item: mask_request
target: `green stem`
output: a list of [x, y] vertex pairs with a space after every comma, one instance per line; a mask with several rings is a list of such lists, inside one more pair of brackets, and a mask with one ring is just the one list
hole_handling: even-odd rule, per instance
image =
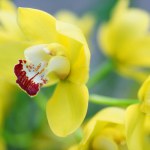
[[136, 99], [120, 99], [107, 97], [93, 94], [94, 95], [90, 95], [89, 100], [90, 102], [101, 105], [106, 105], [115, 106], [119, 106], [123, 107], [128, 106], [132, 104], [134, 104], [140, 102]]
[[87, 84], [88, 88], [90, 89], [91, 88], [97, 83], [102, 80], [114, 69], [114, 65], [112, 61], [108, 61], [103, 64], [101, 65], [100, 66], [91, 76]]

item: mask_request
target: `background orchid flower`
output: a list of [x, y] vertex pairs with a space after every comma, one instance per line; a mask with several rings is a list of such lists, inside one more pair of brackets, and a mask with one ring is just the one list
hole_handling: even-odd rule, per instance
[[94, 16], [91, 15], [93, 14], [88, 13], [83, 15], [83, 16], [80, 17], [78, 16], [74, 13], [70, 11], [66, 10], [61, 10], [59, 11], [55, 14], [55, 15], [58, 20], [70, 23], [75, 25], [79, 27], [82, 31], [86, 38], [89, 39], [90, 36], [93, 28], [94, 26], [95, 20]]
[[137, 149], [138, 150], [149, 150], [150, 148], [149, 133], [150, 135], [150, 119], [149, 115], [141, 111], [140, 106], [140, 104], [136, 104], [128, 107], [126, 114], [126, 131], [127, 143], [129, 150]]
[[105, 55], [112, 59], [116, 66], [119, 73], [124, 76], [131, 77], [140, 81], [142, 81], [148, 76], [149, 72], [144, 68], [149, 68], [150, 66], [150, 36], [149, 32], [150, 18], [149, 13], [143, 10], [142, 10], [135, 8], [128, 8], [129, 2], [128, 0], [119, 0], [113, 12], [110, 20], [99, 28], [98, 38], [99, 44], [101, 47]]
[[16, 8], [12, 2], [8, 0], [4, 0], [0, 1], [0, 51], [1, 55], [0, 56], [0, 78], [8, 80], [11, 82], [15, 83], [15, 77], [13, 73], [13, 67], [15, 64], [18, 58], [23, 56], [23, 53], [22, 55], [24, 48], [28, 45], [25, 41], [25, 38], [22, 33], [18, 26], [17, 21], [17, 17]]
[[89, 68], [90, 55], [88, 47], [85, 39], [82, 33], [79, 29], [72, 25], [62, 22], [58, 21], [53, 17], [45, 12], [39, 10], [27, 8], [19, 8], [19, 12], [18, 17], [19, 25], [27, 39], [35, 45], [27, 48], [24, 52], [25, 58], [21, 57], [18, 57], [19, 63], [15, 66], [14, 70], [17, 77], [17, 82], [23, 90], [24, 90], [31, 96], [36, 95], [40, 89], [41, 86], [45, 85], [49, 85], [57, 83], [57, 86], [55, 90], [53, 95], [48, 102], [46, 110], [49, 124], [54, 133], [60, 136], [65, 136], [71, 133], [79, 127], [83, 120], [85, 116], [87, 110], [88, 102], [88, 92], [86, 84], [88, 78]]
[[140, 106], [141, 111], [145, 113], [150, 114], [150, 78], [149, 76], [145, 82], [144, 82], [139, 91], [138, 96], [141, 101], [141, 106], [140, 104], [141, 108]]
[[[22, 44], [19, 44], [19, 41], [24, 39], [23, 35], [17, 24], [16, 17], [16, 9], [13, 3], [8, 0], [1, 0], [0, 3], [0, 54], [1, 52], [0, 59], [0, 149], [3, 150], [7, 149], [5, 144], [5, 140], [3, 138], [2, 134], [4, 130], [3, 128], [4, 124], [4, 121], [5, 117], [9, 110], [9, 108], [12, 102], [10, 98], [13, 95], [11, 95], [14, 90], [14, 86], [8, 82], [11, 81], [15, 77], [13, 74], [13, 66], [15, 63], [16, 62], [15, 58], [20, 54], [22, 54], [18, 51], [14, 57], [10, 57], [14, 54], [14, 51], [18, 49], [22, 50], [20, 49], [25, 46], [24, 45], [21, 41]], [[10, 65], [9, 62], [9, 61], [11, 61]]]
[[71, 148], [71, 150], [102, 150], [100, 149], [107, 150], [127, 150], [125, 135], [124, 119], [125, 115], [125, 110], [120, 108], [114, 107], [110, 107], [103, 109], [94, 116], [87, 124], [84, 128], [83, 138], [79, 145], [77, 145]]
[[150, 148], [150, 138], [149, 140], [150, 132], [150, 117], [149, 113], [150, 107], [149, 101], [150, 97], [149, 98], [150, 92], [150, 78], [148, 78], [143, 84], [139, 91], [138, 95], [139, 95], [140, 102], [139, 104], [135, 104], [128, 107], [126, 113], [126, 132], [127, 142], [129, 149], [130, 150], [136, 149], [137, 150], [149, 150]]

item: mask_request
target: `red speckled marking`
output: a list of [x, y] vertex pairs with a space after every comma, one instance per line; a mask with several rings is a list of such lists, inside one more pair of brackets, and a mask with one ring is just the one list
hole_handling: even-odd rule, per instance
[[[29, 79], [26, 74], [26, 73], [23, 69], [23, 64], [26, 64], [27, 63], [26, 60], [19, 60], [19, 64], [17, 64], [14, 68], [14, 72], [17, 77], [16, 83], [19, 84], [20, 87], [24, 90], [31, 96], [35, 96], [39, 91], [41, 86], [46, 83], [46, 80], [43, 79], [43, 84], [41, 83], [36, 83], [32, 80], [40, 73], [37, 73], [36, 75]], [[29, 67], [31, 66], [27, 66], [27, 68]]]

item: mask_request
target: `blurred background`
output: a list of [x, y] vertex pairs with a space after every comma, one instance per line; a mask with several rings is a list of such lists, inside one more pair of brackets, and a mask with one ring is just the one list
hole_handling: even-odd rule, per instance
[[[42, 105], [45, 105], [40, 101], [36, 102], [31, 98], [24, 93], [18, 88], [13, 91], [11, 95], [11, 102], [5, 112], [5, 116], [3, 120], [3, 125], [2, 132], [1, 136], [5, 144], [5, 148], [1, 148], [0, 150], [58, 150], [66, 150], [72, 145], [80, 141], [81, 132], [80, 129], [76, 132], [68, 137], [64, 138], [60, 138], [55, 136], [51, 131], [48, 125], [45, 112], [43, 109]], [[38, 9], [43, 10], [52, 14], [59, 17], [58, 13], [59, 13], [65, 10], [73, 13], [77, 18], [82, 20], [82, 17], [87, 14], [89, 14], [93, 17], [77, 25], [82, 25], [83, 28], [86, 28], [88, 22], [90, 27], [89, 27], [87, 35], [87, 41], [88, 41], [91, 53], [91, 60], [90, 75], [94, 72], [100, 64], [102, 64], [107, 61], [107, 57], [101, 52], [101, 47], [98, 46], [97, 37], [98, 28], [105, 22], [109, 20], [114, 7], [118, 1], [116, 0], [78, 0], [74, 1], [70, 0], [13, 0], [14, 4], [18, 7], [29, 7]], [[102, 95], [120, 98], [137, 98], [137, 92], [141, 83], [138, 82], [129, 78], [126, 78], [119, 75], [114, 70], [109, 73], [106, 78], [103, 79], [100, 84], [97, 85], [90, 89], [90, 93], [94, 93]], [[146, 10], [148, 12], [150, 12], [150, 0], [131, 0], [130, 6], [135, 7]], [[94, 104], [90, 103], [88, 112], [86, 118], [85, 122], [93, 115], [104, 106], [98, 106]], [[47, 93], [47, 97], [50, 97], [54, 87], [48, 88], [41, 89], [46, 93]], [[75, 18], [74, 20], [75, 24], [76, 22]]]

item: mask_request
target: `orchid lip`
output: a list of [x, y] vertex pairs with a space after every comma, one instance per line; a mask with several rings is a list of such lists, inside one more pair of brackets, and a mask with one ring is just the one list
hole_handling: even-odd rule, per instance
[[45, 77], [43, 72], [44, 72], [43, 66], [42, 65], [44, 64], [40, 63], [40, 64], [36, 66], [31, 63], [28, 64], [26, 60], [19, 60], [19, 64], [17, 64], [14, 68], [14, 72], [17, 77], [16, 83], [25, 91], [31, 96], [35, 96], [39, 91], [42, 86], [47, 83], [47, 79]]

